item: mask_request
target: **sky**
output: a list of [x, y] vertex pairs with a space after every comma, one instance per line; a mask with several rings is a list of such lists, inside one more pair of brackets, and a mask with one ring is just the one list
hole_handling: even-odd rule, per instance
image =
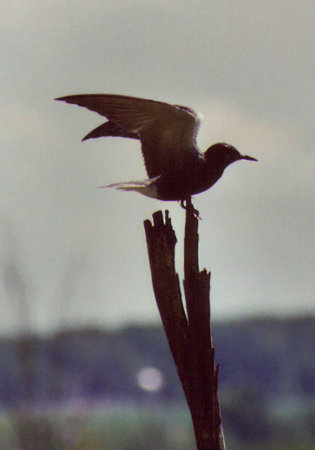
[[227, 142], [260, 161], [256, 163], [242, 161], [229, 166], [220, 181], [210, 190], [195, 197], [194, 203], [200, 212], [200, 266], [211, 270], [211, 297], [212, 319], [221, 320], [260, 315], [282, 316], [315, 313], [314, 293], [314, 136], [314, 2], [309, 1], [181, 0], [85, 1], [9, 0], [2, 3], [0, 51], [2, 66], [0, 76], [2, 107], [0, 111], [1, 130], [0, 253], [0, 333], [16, 332], [23, 329], [44, 332], [67, 326], [96, 326], [115, 327], [131, 323], [154, 323], [159, 321], [151, 284], [143, 224], [155, 211], [168, 209], [177, 235], [177, 268], [182, 278], [183, 229], [185, 213], [176, 202], [162, 202], [132, 193], [96, 188], [101, 185], [146, 178], [139, 143], [129, 139], [105, 138], [81, 142], [81, 138], [104, 121], [102, 117], [83, 108], [52, 101], [57, 96], [88, 93], [112, 93], [143, 97], [191, 107], [204, 115], [197, 141], [203, 151], [216, 142]]

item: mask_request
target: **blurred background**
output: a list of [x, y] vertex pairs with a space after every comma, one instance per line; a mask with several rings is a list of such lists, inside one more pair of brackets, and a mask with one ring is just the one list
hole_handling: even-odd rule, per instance
[[259, 163], [240, 162], [228, 168], [220, 181], [209, 191], [195, 197], [195, 206], [200, 210], [200, 263], [212, 272], [211, 293], [214, 343], [221, 369], [220, 388], [223, 419], [228, 449], [312, 449], [315, 442], [315, 363], [314, 359], [315, 307], [313, 291], [314, 219], [314, 52], [314, 3], [308, 0], [251, 2], [243, 0], [129, 1], [66, 0], [57, 4], [44, 0], [5, 0], [1, 8], [1, 140], [0, 289], [0, 449], [194, 449], [190, 420], [159, 320], [151, 285], [143, 224], [158, 209], [169, 209], [178, 238], [177, 253], [178, 270], [182, 278], [182, 245], [184, 212], [177, 203], [156, 201], [136, 194], [96, 188], [101, 185], [146, 178], [138, 142], [114, 137], [80, 143], [81, 138], [104, 120], [92, 111], [52, 101], [57, 96], [87, 93], [111, 93], [138, 96], [189, 106], [204, 115], [197, 141], [203, 151], [216, 142], [225, 141], [257, 159]]

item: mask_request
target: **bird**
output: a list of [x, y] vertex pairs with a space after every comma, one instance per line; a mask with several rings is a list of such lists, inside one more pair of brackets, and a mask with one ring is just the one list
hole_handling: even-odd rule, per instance
[[148, 178], [142, 181], [135, 181], [110, 184], [102, 187], [110, 187], [125, 191], [135, 191], [148, 197], [166, 201], [179, 201], [184, 208], [193, 195], [198, 194], [211, 188], [221, 177], [227, 166], [236, 161], [242, 160], [257, 161], [254, 157], [243, 155], [233, 146], [226, 143], [217, 143], [211, 146], [204, 152], [200, 151], [197, 144], [197, 135], [200, 124], [200, 116], [192, 109], [188, 107], [154, 100], [122, 95], [108, 94], [82, 94], [60, 97], [55, 100], [84, 107], [105, 117], [107, 121], [87, 134], [81, 141], [107, 136], [135, 139], [140, 140], [142, 153]]

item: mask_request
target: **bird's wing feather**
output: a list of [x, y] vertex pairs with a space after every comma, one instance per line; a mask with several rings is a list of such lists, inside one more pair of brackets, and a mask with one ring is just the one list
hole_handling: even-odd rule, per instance
[[140, 139], [139, 135], [137, 133], [127, 132], [117, 125], [115, 122], [107, 121], [96, 128], [94, 129], [85, 136], [82, 140], [83, 141], [93, 138], [104, 137], [108, 136], [115, 137], [123, 137], [127, 138]]
[[[139, 137], [142, 144], [142, 151], [149, 177], [154, 177], [166, 171], [178, 160], [184, 160], [194, 154], [198, 155], [196, 143], [196, 136], [199, 126], [199, 118], [193, 110], [182, 106], [172, 105], [162, 102], [127, 96], [104, 94], [86, 94], [62, 97], [56, 99], [81, 106], [96, 112], [105, 117], [122, 132], [113, 134], [128, 137]], [[105, 130], [116, 127], [113, 126], [104, 126]], [[92, 138], [99, 136], [97, 132]]]

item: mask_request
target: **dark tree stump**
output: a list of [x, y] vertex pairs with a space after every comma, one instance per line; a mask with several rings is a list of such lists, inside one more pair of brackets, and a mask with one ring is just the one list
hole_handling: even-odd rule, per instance
[[154, 212], [153, 217], [153, 224], [148, 220], [144, 221], [154, 294], [168, 341], [191, 414], [198, 450], [225, 450], [217, 390], [218, 386], [218, 369], [215, 365], [210, 323], [210, 273], [205, 270], [199, 271], [198, 250], [198, 218], [196, 212], [189, 198], [186, 204], [186, 217], [184, 247], [184, 287], [187, 316], [183, 305], [178, 274], [175, 268], [175, 246], [177, 241], [167, 210], [164, 221], [162, 211]]

